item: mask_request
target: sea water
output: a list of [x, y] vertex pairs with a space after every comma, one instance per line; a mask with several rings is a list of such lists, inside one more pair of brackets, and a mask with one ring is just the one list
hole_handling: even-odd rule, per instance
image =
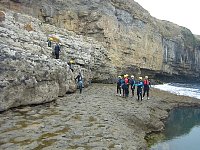
[[[151, 146], [150, 150], [200, 150], [200, 109], [198, 108], [177, 108], [170, 112], [170, 114], [165, 127], [166, 127], [164, 133], [163, 133], [165, 138], [161, 141], [158, 142], [158, 143]], [[153, 86], [161, 90], [168, 91], [175, 94], [180, 95], [194, 97], [198, 99], [200, 99], [200, 86], [197, 84], [192, 84], [174, 83], [172, 84], [168, 83], [170, 84], [157, 85]]]
[[200, 99], [200, 83], [190, 83], [192, 84], [184, 83], [166, 83], [168, 84], [157, 85], [153, 85], [153, 87], [161, 90], [167, 91], [171, 93], [173, 93], [179, 95], [187, 96], [192, 97], [199, 99]]
[[200, 109], [198, 108], [177, 108], [170, 112], [170, 114], [168, 119], [165, 125], [164, 137], [162, 140], [155, 144], [151, 146], [150, 150], [200, 150]]

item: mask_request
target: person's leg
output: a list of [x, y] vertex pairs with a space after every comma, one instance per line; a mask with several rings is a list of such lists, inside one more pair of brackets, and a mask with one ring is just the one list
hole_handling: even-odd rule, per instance
[[59, 54], [55, 53], [56, 59], [59, 59]]
[[146, 92], [146, 88], [144, 88], [143, 97], [145, 96]]
[[78, 86], [79, 84], [80, 95], [82, 93], [82, 89], [83, 85], [82, 87], [82, 81], [79, 81]]
[[121, 96], [121, 89], [119, 85], [117, 85], [117, 95], [120, 94]]
[[134, 89], [135, 88], [131, 87], [132, 95], [133, 98], [134, 96]]
[[57, 55], [57, 59], [59, 59], [59, 52]]
[[80, 95], [82, 92], [82, 87], [80, 87]]
[[129, 95], [129, 85], [127, 85], [127, 98]]
[[126, 97], [130, 96], [129, 95], [129, 87], [127, 85], [126, 93]]
[[119, 87], [120, 97], [121, 95], [121, 87]]
[[147, 99], [149, 99], [149, 87], [147, 90]]
[[127, 96], [127, 87], [125, 87], [125, 99]]

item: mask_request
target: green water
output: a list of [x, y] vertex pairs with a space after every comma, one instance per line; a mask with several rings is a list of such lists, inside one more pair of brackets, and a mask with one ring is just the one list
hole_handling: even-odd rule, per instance
[[162, 133], [162, 138], [155, 144], [151, 146], [150, 150], [200, 150], [200, 109], [198, 108], [179, 108], [170, 112], [170, 115], [166, 123], [166, 127], [164, 133]]

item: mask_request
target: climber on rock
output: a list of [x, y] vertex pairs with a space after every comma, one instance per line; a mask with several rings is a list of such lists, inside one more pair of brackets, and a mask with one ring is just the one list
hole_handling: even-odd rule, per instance
[[71, 59], [68, 63], [69, 66], [71, 71], [73, 72], [75, 70], [73, 69], [74, 67], [73, 68], [74, 61], [72, 60]]
[[52, 38], [48, 38], [47, 43], [49, 48], [50, 47], [51, 47], [53, 39]]
[[57, 60], [58, 58], [59, 60], [59, 54], [61, 50], [60, 51], [60, 47], [58, 43], [56, 43], [56, 45], [54, 49], [55, 55]]

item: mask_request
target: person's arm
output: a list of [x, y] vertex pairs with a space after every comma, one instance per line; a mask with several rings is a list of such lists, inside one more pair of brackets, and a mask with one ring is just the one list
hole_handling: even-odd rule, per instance
[[138, 82], [135, 81], [135, 84], [133, 85], [138, 86]]
[[143, 82], [140, 82], [136, 85], [139, 86], [143, 86]]
[[75, 81], [77, 81], [78, 77], [79, 76], [76, 76]]
[[79, 79], [78, 78], [78, 76], [76, 76], [75, 80]]

